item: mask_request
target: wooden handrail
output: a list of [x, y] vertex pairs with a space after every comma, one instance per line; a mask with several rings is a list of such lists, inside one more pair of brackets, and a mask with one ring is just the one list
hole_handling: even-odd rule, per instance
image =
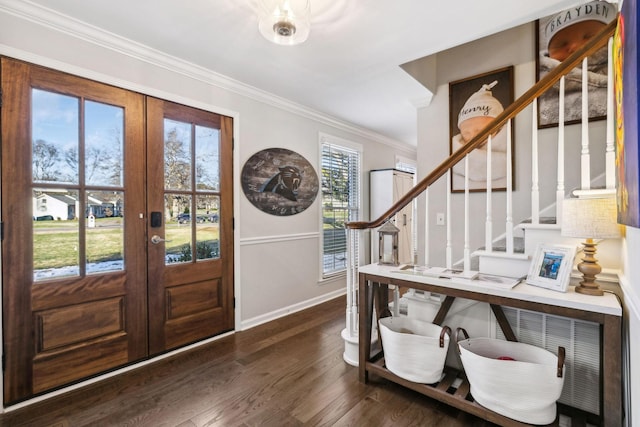
[[613, 36], [617, 25], [617, 19], [616, 18], [578, 50], [572, 54], [510, 105], [499, 115], [481, 132], [465, 145], [452, 154], [429, 174], [378, 218], [369, 222], [364, 221], [348, 222], [345, 226], [350, 229], [366, 229], [380, 226], [396, 214], [441, 177], [451, 168], [465, 157], [469, 153], [480, 145], [489, 135], [498, 130], [509, 120], [515, 116], [551, 87], [564, 75], [580, 64], [582, 60], [595, 52], [601, 47], [606, 44], [609, 38]]

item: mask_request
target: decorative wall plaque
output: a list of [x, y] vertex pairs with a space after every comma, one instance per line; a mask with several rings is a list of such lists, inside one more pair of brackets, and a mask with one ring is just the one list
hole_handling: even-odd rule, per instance
[[269, 148], [256, 153], [247, 160], [243, 167], [241, 175], [242, 188], [246, 197], [255, 207], [271, 215], [282, 216], [294, 215], [304, 211], [314, 202], [319, 186], [317, 175], [312, 165], [301, 155], [288, 149], [278, 148]]

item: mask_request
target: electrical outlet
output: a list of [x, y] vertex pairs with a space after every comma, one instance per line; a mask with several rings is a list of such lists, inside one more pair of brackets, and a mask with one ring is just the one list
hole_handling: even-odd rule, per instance
[[436, 216], [436, 225], [441, 225], [441, 226], [445, 225], [445, 217], [444, 213], [437, 213]]

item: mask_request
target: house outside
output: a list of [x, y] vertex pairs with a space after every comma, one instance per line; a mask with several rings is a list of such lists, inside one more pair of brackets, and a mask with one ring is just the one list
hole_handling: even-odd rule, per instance
[[72, 220], [76, 218], [76, 213], [79, 208], [79, 201], [71, 195], [65, 194], [60, 194], [42, 193], [36, 197], [33, 197], [33, 220]]
[[[72, 220], [77, 219], [76, 213], [80, 210], [80, 204], [76, 197], [70, 194], [43, 192], [33, 198], [33, 220]], [[95, 218], [102, 218], [116, 216], [121, 216], [123, 207], [121, 201], [117, 201], [114, 203], [104, 201], [93, 196], [89, 196], [85, 211], [85, 218], [91, 215]]]

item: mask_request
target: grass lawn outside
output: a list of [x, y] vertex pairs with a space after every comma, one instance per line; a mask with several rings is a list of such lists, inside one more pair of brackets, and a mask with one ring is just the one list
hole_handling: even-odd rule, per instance
[[[78, 252], [80, 231], [78, 221], [70, 220], [68, 221], [33, 221], [33, 230], [34, 270], [60, 268], [79, 265]], [[123, 219], [118, 217], [112, 218], [96, 218], [95, 227], [86, 228], [86, 253], [88, 263], [96, 263], [123, 260], [124, 256], [124, 236]], [[170, 222], [165, 225], [166, 254], [181, 254], [191, 242], [191, 224], [179, 224], [175, 222]], [[196, 234], [198, 242], [213, 242], [219, 239], [219, 224], [196, 224]]]

